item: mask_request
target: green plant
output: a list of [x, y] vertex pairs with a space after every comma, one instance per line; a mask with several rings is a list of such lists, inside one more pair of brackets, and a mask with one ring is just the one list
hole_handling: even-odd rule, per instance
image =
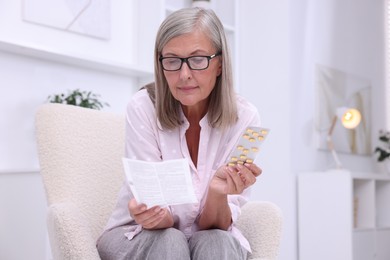
[[91, 91], [81, 91], [78, 89], [74, 89], [76, 90], [70, 91], [69, 89], [67, 94], [62, 93], [48, 96], [47, 100], [51, 103], [58, 103], [78, 106], [86, 108], [94, 109], [99, 110], [103, 108], [105, 106], [109, 106], [109, 104], [105, 102], [100, 101], [100, 95], [92, 93]]
[[380, 130], [379, 135], [379, 140], [381, 141], [382, 145], [382, 146], [377, 147], [376, 146], [375, 153], [379, 153], [378, 160], [379, 162], [383, 162], [384, 161], [390, 157], [390, 131], [386, 131]]

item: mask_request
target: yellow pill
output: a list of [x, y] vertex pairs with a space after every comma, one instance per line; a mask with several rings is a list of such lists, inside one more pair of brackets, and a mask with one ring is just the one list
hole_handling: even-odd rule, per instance
[[241, 145], [238, 145], [237, 148], [239, 150], [243, 150], [245, 148]]
[[253, 163], [253, 159], [248, 159], [247, 158], [246, 163]]
[[254, 138], [249, 138], [250, 143], [251, 142], [255, 142], [257, 140]]
[[262, 129], [261, 134], [265, 135], [269, 132], [267, 130], [263, 130]]
[[231, 162], [230, 163], [229, 161], [228, 166], [235, 166], [235, 163]]
[[251, 137], [247, 134], [245, 134], [242, 136], [246, 139], [249, 139]]
[[251, 128], [249, 128], [245, 131], [251, 134], [253, 131]]
[[237, 164], [239, 164], [243, 165], [244, 163], [244, 162], [239, 160], [238, 162], [237, 160]]
[[242, 150], [243, 154], [247, 155], [249, 153], [249, 149], [244, 149]]
[[238, 158], [234, 156], [232, 158], [231, 156], [231, 161], [235, 162], [236, 160], [237, 162]]
[[242, 154], [240, 155], [240, 159], [246, 160], [245, 159], [248, 157], [246, 155]]
[[251, 134], [255, 137], [259, 136], [259, 133], [258, 132], [254, 132]]
[[256, 147], [253, 147], [250, 149], [254, 152], [258, 152], [259, 150], [260, 149]]
[[264, 139], [264, 137], [263, 136], [259, 136], [258, 139], [259, 141], [263, 141]]

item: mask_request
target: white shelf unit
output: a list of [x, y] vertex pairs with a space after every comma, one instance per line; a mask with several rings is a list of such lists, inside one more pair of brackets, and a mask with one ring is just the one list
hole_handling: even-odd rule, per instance
[[344, 170], [332, 170], [324, 172], [313, 172], [303, 173], [298, 176], [298, 202], [299, 256], [299, 260], [323, 260], [368, 260], [372, 259], [381, 260], [390, 260], [390, 176], [382, 174], [368, 173], [357, 173]]

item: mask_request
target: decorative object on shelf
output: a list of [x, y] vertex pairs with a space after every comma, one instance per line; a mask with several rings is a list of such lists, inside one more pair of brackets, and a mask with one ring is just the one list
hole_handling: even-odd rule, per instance
[[353, 201], [353, 228], [357, 228], [359, 223], [358, 222], [359, 203], [359, 198], [356, 196], [354, 196]]
[[328, 147], [332, 154], [336, 164], [337, 169], [342, 169], [342, 165], [334, 148], [334, 146], [332, 138], [333, 131], [338, 120], [339, 119], [340, 119], [343, 126], [348, 129], [352, 129], [356, 128], [359, 124], [361, 120], [361, 115], [359, 111], [357, 109], [345, 107], [339, 107], [341, 108], [337, 108], [336, 112], [333, 118], [331, 126], [328, 132], [327, 139], [327, 141]]
[[52, 95], [47, 98], [47, 101], [51, 103], [58, 103], [72, 105], [87, 108], [99, 110], [103, 108], [104, 106], [108, 106], [109, 108], [109, 104], [105, 102], [100, 101], [100, 95], [93, 93], [90, 91], [81, 91], [78, 89], [76, 89], [72, 91], [68, 91], [68, 94], [64, 94], [64, 93]]
[[358, 109], [362, 119], [360, 124], [352, 131], [345, 128], [340, 125], [336, 125], [333, 133], [334, 149], [339, 153], [363, 155], [371, 158], [373, 150], [371, 134], [372, 116], [371, 110], [372, 98], [372, 85], [371, 80], [362, 76], [354, 74], [350, 72], [319, 64], [316, 64], [315, 77], [316, 91], [315, 112], [315, 116], [314, 120], [317, 140], [317, 147], [322, 150], [328, 150], [328, 146], [326, 141], [326, 137], [333, 119], [334, 113], [338, 107], [352, 107]]
[[380, 140], [382, 145], [376, 147], [375, 152], [376, 153], [378, 154], [377, 161], [382, 164], [383, 164], [387, 173], [390, 173], [390, 131], [379, 130], [379, 142]]
[[192, 0], [192, 7], [199, 7], [208, 9], [212, 7], [211, 6], [210, 0]]
[[378, 153], [379, 153], [378, 160], [380, 162], [382, 162], [386, 160], [390, 160], [390, 131], [388, 131], [380, 130], [379, 135], [379, 142], [380, 140], [383, 144], [383, 146], [380, 146], [376, 147], [375, 152]]

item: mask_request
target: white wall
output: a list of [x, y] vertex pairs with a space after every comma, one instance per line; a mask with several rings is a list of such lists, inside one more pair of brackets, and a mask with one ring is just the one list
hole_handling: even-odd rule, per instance
[[[316, 63], [324, 64], [369, 79], [372, 84], [372, 131], [374, 135], [383, 123], [384, 115], [380, 108], [384, 108], [383, 94], [383, 0], [361, 0], [357, 1], [347, 0], [319, 0], [315, 1], [299, 0], [260, 1], [246, 0], [241, 4], [240, 77], [240, 91], [260, 109], [263, 125], [272, 128], [269, 137], [263, 147], [260, 163], [264, 172], [253, 193], [254, 199], [270, 200], [278, 204], [283, 209], [284, 223], [280, 259], [290, 260], [299, 259], [298, 245], [296, 191], [296, 176], [301, 172], [313, 170], [325, 170], [334, 167], [331, 155], [327, 152], [317, 150], [314, 131], [315, 91], [314, 67]], [[340, 157], [345, 167], [352, 170], [369, 171], [375, 170], [371, 156], [342, 155]]]
[[[291, 98], [298, 101], [294, 107], [295, 122], [301, 127], [302, 134], [294, 140], [294, 147], [298, 146], [302, 148], [301, 153], [291, 153], [294, 157], [294, 167], [298, 172], [309, 170], [324, 170], [334, 166], [333, 160], [328, 152], [316, 151], [316, 144], [314, 130], [315, 91], [314, 69], [316, 64], [323, 64], [369, 80], [372, 87], [372, 140], [376, 139], [377, 130], [385, 117], [381, 109], [384, 105], [383, 94], [384, 87], [383, 82], [383, 0], [372, 1], [368, 0], [355, 1], [349, 0], [336, 1], [323, 0], [315, 2], [307, 1], [300, 1], [300, 4], [294, 6], [292, 21], [293, 26], [291, 30], [293, 37], [291, 42], [293, 47], [292, 60], [293, 91]], [[371, 156], [356, 156], [344, 154], [340, 154], [344, 167], [353, 170], [369, 171], [373, 169]]]
[[[21, 53], [25, 53], [28, 48], [44, 50], [33, 55], [48, 58], [54, 55], [47, 55], [47, 51], [58, 54], [54, 60], [59, 62], [51, 62], [46, 60], [31, 58], [13, 53], [2, 52], [0, 48], [0, 90], [2, 94], [0, 98], [0, 171], [6, 171], [12, 169], [38, 169], [35, 153], [33, 122], [33, 117], [36, 107], [45, 102], [49, 95], [63, 93], [78, 88], [100, 94], [102, 99], [110, 104], [108, 111], [123, 112], [129, 96], [138, 88], [138, 79], [125, 74], [112, 73], [104, 68], [104, 63], [117, 66], [137, 63], [139, 57], [135, 50], [138, 43], [136, 36], [138, 32], [135, 27], [136, 21], [132, 21], [138, 16], [134, 6], [127, 1], [116, 1], [112, 5], [112, 16], [111, 21], [113, 28], [110, 41], [93, 39], [93, 38], [30, 23], [23, 22], [21, 18], [21, 1], [8, 1], [0, 3], [0, 47], [4, 46], [4, 42], [28, 47], [18, 47]], [[60, 58], [68, 55], [90, 59], [97, 64], [88, 68], [61, 64], [68, 59]], [[83, 64], [77, 60], [73, 64]], [[35, 50], [26, 52], [32, 54]]]
[[261, 1], [251, 0], [253, 1], [243, 1], [241, 6], [240, 31], [241, 38], [240, 43], [240, 86], [241, 94], [245, 96], [255, 104], [259, 110], [263, 126], [271, 129], [269, 136], [263, 146], [258, 163], [263, 168], [263, 173], [252, 191], [252, 200], [269, 200], [280, 206], [283, 212], [284, 220], [281, 250], [279, 259], [293, 260], [297, 254], [296, 239], [296, 224], [295, 176], [292, 171], [291, 138], [298, 131], [291, 123], [290, 113], [291, 101], [291, 84], [290, 61], [291, 57], [290, 46], [290, 30], [289, 26], [290, 14], [290, 1], [286, 0], [274, 1], [275, 0]]
[[8, 53], [0, 52], [0, 90], [3, 93], [0, 98], [0, 116], [1, 120], [0, 129], [0, 171], [6, 171], [12, 169], [38, 169], [38, 164], [36, 156], [34, 138], [34, 114], [37, 107], [41, 104], [45, 103], [48, 96], [53, 94], [62, 93], [78, 88], [82, 90], [91, 90], [101, 95], [102, 100], [107, 102], [111, 105], [105, 110], [110, 111], [123, 112], [129, 96], [134, 92], [135, 80], [119, 75], [113, 75], [99, 71], [94, 71], [30, 58]]

